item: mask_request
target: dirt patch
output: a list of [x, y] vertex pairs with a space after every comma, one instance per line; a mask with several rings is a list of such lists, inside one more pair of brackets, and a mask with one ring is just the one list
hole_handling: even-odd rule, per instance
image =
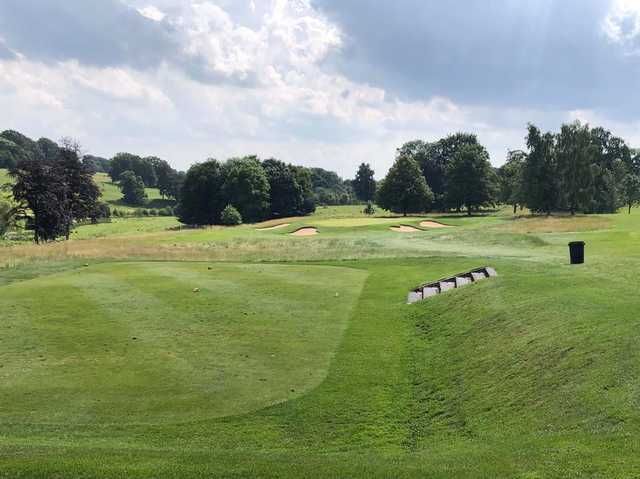
[[404, 233], [406, 233], [419, 232], [420, 230], [412, 226], [405, 225], [401, 225], [399, 226], [394, 226], [389, 228], [393, 231]]
[[420, 224], [421, 227], [428, 228], [447, 228], [451, 227], [450, 225], [446, 225], [435, 221], [428, 220], [426, 221], [422, 221]]
[[283, 228], [290, 226], [290, 223], [282, 223], [284, 224], [280, 224], [268, 227], [258, 228], [256, 229], [259, 231], [264, 231], [275, 230]]
[[318, 234], [318, 232], [317, 228], [313, 227], [303, 227], [305, 228], [301, 228], [290, 234], [294, 236], [312, 236]]

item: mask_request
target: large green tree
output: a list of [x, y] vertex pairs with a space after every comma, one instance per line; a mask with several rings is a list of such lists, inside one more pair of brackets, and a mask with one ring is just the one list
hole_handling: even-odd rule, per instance
[[458, 209], [466, 207], [468, 215], [472, 215], [472, 210], [490, 204], [494, 201], [494, 173], [489, 160], [489, 156], [485, 148], [478, 144], [468, 144], [459, 149], [447, 166], [447, 206]]
[[544, 212], [548, 215], [558, 206], [559, 194], [559, 182], [555, 152], [555, 136], [549, 132], [544, 134], [535, 126], [529, 123], [526, 141], [529, 150], [523, 170], [523, 192], [526, 205], [531, 211]]
[[356, 197], [360, 200], [366, 202], [372, 201], [375, 197], [376, 187], [376, 182], [374, 177], [375, 173], [369, 164], [361, 163], [352, 184]]
[[479, 144], [476, 135], [470, 133], [458, 132], [431, 143], [418, 140], [407, 142], [398, 149], [398, 156], [405, 156], [409, 157], [418, 163], [428, 185], [433, 192], [434, 196], [433, 208], [441, 211], [446, 209], [447, 172], [447, 166], [452, 160], [456, 154], [463, 146]]
[[524, 204], [523, 191], [523, 171], [526, 158], [526, 153], [521, 150], [513, 150], [508, 152], [506, 163], [498, 169], [499, 187], [499, 201], [503, 203], [512, 205], [514, 215], [516, 214], [518, 206]]
[[407, 156], [399, 156], [380, 185], [377, 192], [377, 203], [382, 207], [391, 211], [404, 214], [424, 212], [429, 208], [434, 198], [433, 194], [426, 182], [423, 176], [419, 166], [414, 160]]
[[182, 184], [178, 209], [179, 220], [184, 224], [195, 225], [210, 225], [218, 223], [222, 211], [228, 203], [222, 195], [223, 175], [221, 163], [214, 159], [210, 159], [202, 163], [196, 164], [190, 167], [185, 176]]
[[597, 160], [598, 152], [597, 148], [591, 141], [589, 127], [578, 122], [562, 125], [560, 132], [556, 138], [555, 154], [557, 163], [558, 178], [560, 183], [560, 205], [569, 210], [573, 216], [577, 210], [587, 210], [592, 206], [594, 175], [594, 166]]
[[270, 212], [272, 217], [282, 217], [291, 216], [302, 214], [304, 197], [302, 185], [298, 184], [296, 172], [291, 166], [275, 159], [266, 159], [262, 164], [270, 186], [269, 193]]
[[143, 180], [146, 187], [156, 187], [158, 179], [156, 173], [153, 162], [151, 161], [153, 157], [143, 159], [139, 156], [128, 153], [117, 153], [111, 160], [109, 173], [113, 181], [116, 182], [120, 180], [120, 175], [126, 171], [132, 171]]
[[128, 170], [121, 173], [119, 177], [119, 186], [123, 195], [123, 202], [128, 205], [135, 206], [139, 206], [143, 205], [147, 197], [145, 190], [145, 184], [141, 177], [137, 176], [135, 172]]
[[253, 222], [261, 220], [267, 217], [269, 212], [269, 196], [270, 188], [268, 179], [264, 169], [256, 156], [247, 156], [242, 158], [234, 158], [227, 161], [223, 166], [223, 179], [222, 192], [227, 204], [233, 205], [240, 213], [244, 221]]

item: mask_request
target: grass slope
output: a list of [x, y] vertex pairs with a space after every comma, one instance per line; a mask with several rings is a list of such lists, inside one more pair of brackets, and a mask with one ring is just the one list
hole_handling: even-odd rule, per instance
[[[112, 182], [108, 174], [102, 173], [97, 173], [94, 177], [96, 183], [100, 189], [102, 194], [101, 199], [113, 208], [124, 211], [134, 211], [137, 207], [132, 207], [123, 203], [122, 200], [123, 196], [118, 185]], [[176, 203], [172, 200], [163, 199], [157, 188], [144, 188], [147, 195], [146, 203], [141, 207], [146, 208], [163, 208], [168, 206], [172, 206]]]

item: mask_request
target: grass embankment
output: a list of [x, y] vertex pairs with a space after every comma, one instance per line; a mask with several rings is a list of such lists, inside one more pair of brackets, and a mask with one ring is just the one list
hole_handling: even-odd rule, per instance
[[[42, 251], [41, 261], [1, 270], [0, 306], [5, 313], [0, 328], [0, 477], [604, 477], [631, 477], [640, 465], [639, 352], [640, 300], [635, 293], [640, 257], [640, 214], [510, 220], [509, 216], [435, 218], [457, 227], [403, 234], [390, 231], [388, 221], [355, 217], [342, 222], [337, 211], [334, 216], [295, 219], [283, 230], [257, 231], [255, 226], [121, 234], [54, 245], [0, 249], [32, 258]], [[404, 304], [408, 290], [416, 284], [486, 264], [494, 265], [501, 276], [410, 306]], [[83, 264], [74, 258], [161, 257], [180, 259], [203, 257], [253, 264], [217, 264], [162, 262]], [[569, 266], [566, 243], [577, 238], [587, 241], [587, 265]], [[287, 233], [306, 225], [319, 227], [318, 237], [294, 238]], [[324, 260], [316, 263], [269, 265], [254, 261]], [[403, 218], [398, 224], [418, 225], [422, 218]]]
[[163, 198], [157, 188], [145, 188], [147, 198], [144, 205], [138, 207], [134, 207], [124, 204], [122, 201], [123, 196], [118, 185], [112, 182], [111, 178], [106, 173], [97, 173], [94, 177], [96, 183], [101, 191], [101, 200], [109, 204], [112, 210], [116, 209], [127, 214], [134, 214], [137, 210], [144, 209], [158, 209], [175, 206], [175, 201]]

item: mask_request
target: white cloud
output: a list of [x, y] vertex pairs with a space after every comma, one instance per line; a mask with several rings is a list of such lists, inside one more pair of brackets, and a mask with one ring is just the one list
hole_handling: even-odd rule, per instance
[[634, 55], [640, 54], [640, 3], [636, 0], [614, 0], [608, 13], [603, 22], [603, 30], [609, 40], [622, 46], [627, 54]]
[[[342, 175], [351, 176], [361, 161], [372, 162], [379, 176], [384, 175], [401, 143], [418, 138], [431, 141], [458, 130], [475, 131], [491, 153], [494, 163], [501, 164], [508, 148], [523, 147], [526, 121], [533, 120], [544, 128], [555, 128], [570, 116], [567, 112], [549, 112], [460, 104], [443, 95], [415, 101], [397, 99], [382, 88], [352, 80], [330, 68], [325, 60], [343, 47], [344, 34], [306, 0], [265, 0], [257, 5], [260, 13], [250, 14], [256, 4], [243, 2], [245, 18], [230, 10], [233, 2], [154, 0], [155, 6], [136, 2], [141, 14], [170, 29], [188, 62], [165, 61], [158, 67], [139, 70], [132, 66], [90, 67], [77, 61], [38, 63], [24, 57], [0, 62], [0, 110], [12, 127], [32, 136], [75, 136], [93, 154], [109, 156], [123, 150], [164, 157], [180, 169], [211, 156], [219, 158], [255, 153], [264, 157], [275, 156], [286, 161], [337, 170]], [[195, 75], [188, 68], [202, 64], [202, 76]], [[634, 138], [639, 136], [637, 130], [626, 129]]]
[[161, 22], [165, 18], [166, 14], [160, 10], [160, 9], [153, 5], [149, 5], [142, 8], [137, 9], [140, 14], [149, 19], [153, 20], [157, 22]]

